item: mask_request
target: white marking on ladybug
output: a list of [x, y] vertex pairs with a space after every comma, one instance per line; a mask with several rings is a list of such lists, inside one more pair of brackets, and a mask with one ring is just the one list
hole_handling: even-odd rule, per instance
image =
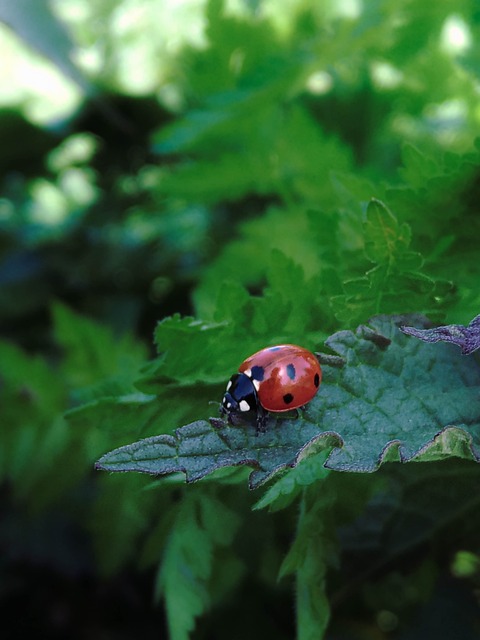
[[241, 400], [239, 404], [239, 407], [240, 411], [245, 412], [247, 412], [251, 410], [251, 408], [247, 401], [245, 400]]
[[252, 379], [252, 382], [257, 392], [258, 392], [260, 385], [260, 381], [256, 380], [257, 379]]
[[251, 369], [248, 369], [243, 372], [247, 377], [252, 378], [252, 374]]
[[226, 390], [227, 392], [230, 388], [232, 384], [232, 382], [230, 379], [227, 384]]
[[230, 409], [232, 405], [231, 402], [227, 402], [226, 407], [228, 409]]

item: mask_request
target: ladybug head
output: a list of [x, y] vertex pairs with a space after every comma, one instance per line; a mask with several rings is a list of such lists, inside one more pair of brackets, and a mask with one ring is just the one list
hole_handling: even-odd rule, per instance
[[258, 405], [258, 399], [256, 389], [251, 378], [243, 373], [237, 373], [231, 377], [227, 385], [226, 391], [223, 397], [220, 410], [223, 415], [227, 415], [228, 418], [234, 414], [252, 411], [257, 411]]

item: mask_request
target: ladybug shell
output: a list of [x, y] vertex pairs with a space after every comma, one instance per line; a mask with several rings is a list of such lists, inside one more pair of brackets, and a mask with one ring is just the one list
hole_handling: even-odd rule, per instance
[[259, 401], [263, 408], [271, 412], [282, 412], [301, 407], [310, 401], [317, 393], [322, 375], [320, 365], [315, 355], [303, 348], [295, 345], [287, 344], [262, 349], [245, 360], [238, 369], [242, 373], [246, 373], [254, 382], [258, 395]]

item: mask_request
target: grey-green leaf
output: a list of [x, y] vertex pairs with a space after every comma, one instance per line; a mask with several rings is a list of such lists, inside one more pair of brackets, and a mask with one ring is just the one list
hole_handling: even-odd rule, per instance
[[[326, 370], [326, 385], [332, 384], [322, 406], [318, 408], [317, 420], [329, 425], [338, 424], [337, 431], [344, 441], [344, 447], [333, 451], [325, 465], [331, 469], [369, 472], [376, 470], [381, 463], [387, 460], [434, 460], [456, 455], [480, 461], [480, 367], [474, 358], [462, 356], [454, 347], [445, 344], [437, 347], [410, 340], [399, 331], [398, 324], [405, 324], [405, 317], [380, 317], [370, 321], [370, 326], [379, 334], [392, 341], [387, 347], [377, 346], [373, 335], [367, 335], [361, 326], [356, 332], [339, 332], [327, 340], [327, 344], [346, 360], [346, 366], [333, 375]], [[410, 316], [407, 320], [411, 325], [426, 326], [426, 319]]]
[[[135, 471], [158, 475], [183, 472], [190, 483], [221, 467], [243, 465], [254, 468], [250, 478], [251, 487], [259, 486], [279, 470], [295, 466], [300, 459], [329, 447], [333, 449], [324, 465], [333, 470], [359, 472], [373, 472], [385, 461], [429, 461], [454, 456], [480, 461], [480, 366], [472, 356], [462, 356], [454, 346], [445, 344], [434, 346], [410, 339], [399, 330], [400, 323], [424, 327], [427, 320], [416, 316], [404, 317], [380, 317], [372, 319], [368, 327], [362, 326], [355, 331], [339, 331], [326, 341], [327, 346], [337, 354], [337, 358], [322, 358], [324, 376], [319, 392], [299, 418], [289, 419], [270, 417], [267, 432], [256, 436], [254, 426], [233, 427], [218, 419], [194, 422], [176, 430], [174, 435], [162, 435], [142, 440], [107, 453], [97, 462], [97, 468], [113, 471]], [[339, 368], [339, 356], [344, 362]]]
[[304, 451], [305, 444], [322, 449], [335, 443], [340, 444], [338, 436], [321, 431], [314, 425], [306, 421], [298, 430], [291, 420], [286, 420], [263, 434], [256, 436], [254, 427], [239, 427], [225, 426], [222, 420], [212, 419], [210, 421], [200, 420], [177, 429], [174, 436], [162, 435], [146, 438], [135, 443], [118, 448], [104, 455], [96, 464], [96, 468], [111, 471], [134, 471], [156, 475], [162, 475], [179, 472], [184, 472], [188, 482], [193, 482], [222, 467], [245, 465], [255, 468], [250, 477], [250, 485], [253, 489], [266, 481], [272, 474], [282, 468], [295, 465]]

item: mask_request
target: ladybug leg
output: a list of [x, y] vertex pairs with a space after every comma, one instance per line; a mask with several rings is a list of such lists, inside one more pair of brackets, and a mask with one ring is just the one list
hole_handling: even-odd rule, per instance
[[268, 412], [259, 404], [257, 408], [256, 427], [256, 436], [266, 431], [266, 427], [268, 419]]
[[219, 413], [220, 413], [221, 418], [229, 424], [233, 426], [235, 426], [233, 415], [231, 412], [227, 411], [223, 405], [220, 405]]
[[232, 413], [228, 411], [221, 404], [219, 411], [222, 420], [228, 424], [233, 426], [237, 426], [237, 423], [235, 419], [235, 414]]
[[236, 427], [237, 427], [242, 424], [242, 417], [235, 413], [228, 413], [227, 417], [227, 421], [231, 426]]

